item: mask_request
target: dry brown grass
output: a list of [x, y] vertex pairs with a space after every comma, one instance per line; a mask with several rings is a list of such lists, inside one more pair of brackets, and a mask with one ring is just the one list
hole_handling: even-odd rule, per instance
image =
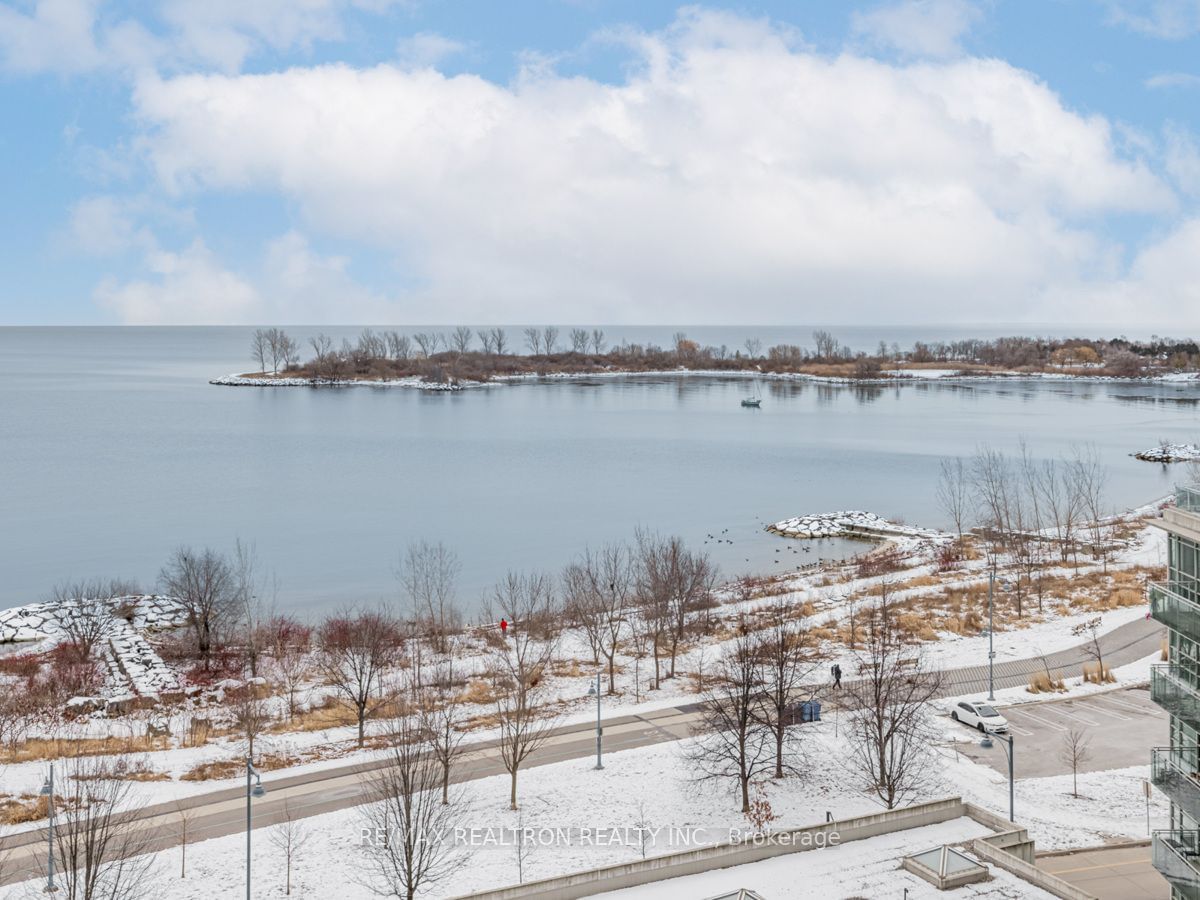
[[467, 684], [465, 689], [458, 697], [460, 702], [471, 704], [490, 704], [496, 701], [496, 694], [492, 686], [488, 681], [481, 679], [471, 679]]
[[7, 797], [0, 800], [0, 824], [11, 825], [22, 824], [37, 821], [48, 817], [48, 798], [28, 794], [24, 794], [19, 797]]
[[1112, 673], [1110, 668], [1105, 664], [1102, 669], [1098, 663], [1088, 663], [1083, 665], [1083, 678], [1084, 682], [1097, 684], [1112, 683], [1116, 681], [1115, 677]]
[[165, 736], [151, 737], [141, 735], [136, 736], [93, 738], [31, 738], [16, 746], [0, 748], [0, 763], [14, 763], [70, 757], [142, 753], [169, 748], [169, 738]]
[[1065, 682], [1060, 673], [1054, 676], [1044, 672], [1038, 672], [1033, 675], [1027, 690], [1032, 694], [1059, 692], [1064, 692], [1066, 689]]
[[1163, 638], [1161, 642], [1160, 653], [1160, 660], [1165, 662], [1169, 660], [1169, 644], [1167, 638]]

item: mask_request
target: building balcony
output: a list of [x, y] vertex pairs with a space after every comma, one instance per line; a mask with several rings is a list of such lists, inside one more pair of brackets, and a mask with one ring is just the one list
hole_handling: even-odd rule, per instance
[[1150, 689], [1151, 699], [1167, 712], [1183, 720], [1193, 728], [1200, 730], [1200, 675], [1191, 668], [1175, 663], [1151, 666]]
[[1197, 747], [1156, 747], [1152, 752], [1152, 763], [1151, 782], [1172, 801], [1174, 805], [1194, 820], [1200, 817], [1200, 768], [1197, 764]]
[[1200, 604], [1187, 598], [1184, 594], [1178, 591], [1173, 583], [1151, 583], [1149, 587], [1150, 612], [1153, 618], [1194, 641], [1200, 643]]
[[1152, 838], [1152, 861], [1154, 866], [1171, 884], [1177, 896], [1191, 900], [1200, 900], [1200, 831], [1155, 831]]
[[1187, 485], [1189, 486], [1177, 487], [1175, 492], [1176, 502], [1176, 508], [1195, 513], [1200, 513], [1200, 485]]

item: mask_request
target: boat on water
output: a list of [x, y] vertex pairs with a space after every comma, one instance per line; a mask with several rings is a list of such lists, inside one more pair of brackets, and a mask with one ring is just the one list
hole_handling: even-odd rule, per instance
[[757, 398], [746, 398], [741, 400], [741, 406], [751, 408], [761, 408], [761, 400]]

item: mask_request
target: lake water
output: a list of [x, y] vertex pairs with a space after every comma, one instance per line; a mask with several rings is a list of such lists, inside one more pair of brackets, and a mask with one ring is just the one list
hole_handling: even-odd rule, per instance
[[[260, 389], [209, 386], [206, 378], [248, 369], [249, 329], [0, 328], [0, 608], [40, 599], [59, 581], [97, 576], [126, 576], [151, 586], [165, 557], [180, 544], [231, 550], [236, 537], [255, 543], [262, 565], [278, 575], [278, 605], [306, 612], [396, 596], [393, 568], [400, 550], [413, 539], [442, 540], [457, 550], [464, 564], [461, 595], [468, 606], [509, 568], [558, 568], [587, 545], [632, 537], [636, 525], [680, 536], [711, 553], [725, 575], [770, 571], [863, 549], [837, 540], [804, 546], [763, 533], [763, 524], [797, 514], [859, 508], [918, 524], [944, 525], [933, 497], [940, 457], [971, 454], [980, 442], [1012, 450], [1022, 435], [1040, 457], [1064, 453], [1075, 443], [1095, 443], [1108, 467], [1110, 501], [1117, 508], [1139, 504], [1167, 491], [1180, 473], [1127, 456], [1159, 439], [1200, 440], [1200, 390], [1194, 387], [1115, 384], [923, 384], [881, 388], [803, 384], [764, 384], [761, 411], [739, 407], [749, 388], [743, 381], [651, 377], [505, 386], [442, 395], [398, 388]], [[747, 336], [809, 344], [811, 329], [682, 329], [703, 342], [740, 346]], [[909, 329], [832, 329], [855, 346], [966, 336]], [[667, 341], [675, 329], [609, 329], [611, 339]]]

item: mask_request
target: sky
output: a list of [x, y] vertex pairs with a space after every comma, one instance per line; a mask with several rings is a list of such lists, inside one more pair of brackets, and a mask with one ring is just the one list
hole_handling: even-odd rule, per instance
[[1200, 324], [1200, 0], [807, 0], [687, 5], [641, 0], [139, 0], [0, 0], [0, 324], [602, 323], [781, 324], [1165, 323], [1181, 333]]

